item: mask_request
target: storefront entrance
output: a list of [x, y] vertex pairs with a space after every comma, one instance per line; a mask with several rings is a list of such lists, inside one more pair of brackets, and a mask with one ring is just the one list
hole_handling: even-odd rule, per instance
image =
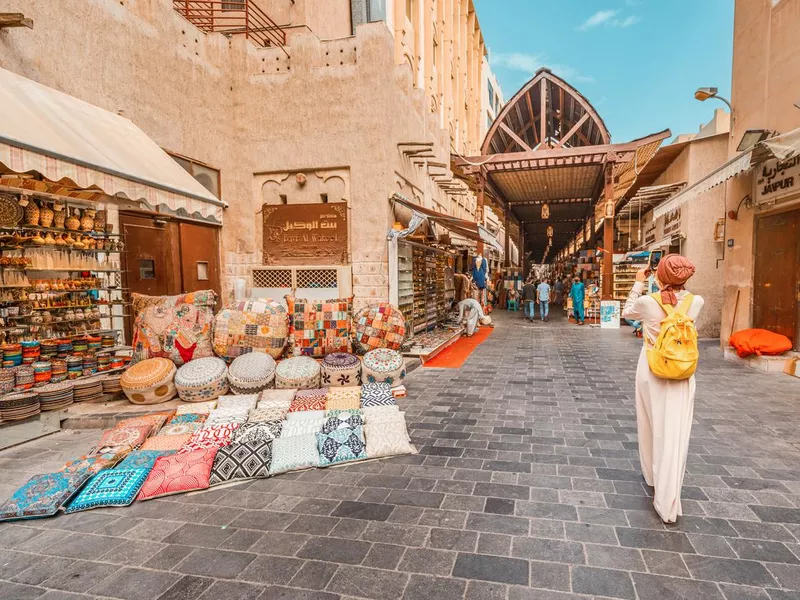
[[800, 209], [758, 218], [756, 228], [754, 307], [753, 327], [766, 329], [785, 335], [793, 341], [795, 349], [800, 347], [800, 267]]

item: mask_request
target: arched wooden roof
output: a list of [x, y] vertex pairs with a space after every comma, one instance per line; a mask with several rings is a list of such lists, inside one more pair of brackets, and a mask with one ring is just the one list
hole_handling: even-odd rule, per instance
[[505, 106], [491, 126], [483, 143], [481, 155], [528, 151], [547, 147], [554, 148], [562, 147], [566, 148], [610, 144], [610, 135], [603, 121], [589, 101], [565, 81], [555, 75], [548, 69], [542, 68], [518, 92]]

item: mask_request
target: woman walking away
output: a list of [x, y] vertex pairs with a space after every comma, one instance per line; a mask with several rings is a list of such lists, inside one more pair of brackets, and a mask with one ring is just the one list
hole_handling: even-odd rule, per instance
[[[686, 465], [693, 414], [696, 385], [693, 373], [694, 366], [682, 373], [666, 373], [664, 368], [672, 366], [670, 354], [660, 354], [660, 350], [674, 341], [680, 332], [686, 333], [697, 342], [693, 323], [701, 311], [704, 301], [701, 296], [694, 296], [684, 289], [685, 284], [696, 270], [690, 261], [680, 255], [672, 254], [664, 257], [659, 263], [656, 274], [656, 282], [660, 291], [650, 295], [642, 295], [648, 274], [647, 269], [640, 270], [622, 313], [623, 318], [642, 322], [644, 343], [637, 367], [635, 392], [639, 449], [641, 466], [646, 483], [655, 488], [654, 508], [665, 523], [673, 523], [682, 513], [680, 496]], [[691, 344], [675, 347], [679, 354]], [[658, 375], [652, 371], [657, 368]]]

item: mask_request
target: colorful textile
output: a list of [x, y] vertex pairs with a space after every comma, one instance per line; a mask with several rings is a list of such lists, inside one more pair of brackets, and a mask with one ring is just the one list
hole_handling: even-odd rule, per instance
[[215, 357], [208, 357], [191, 361], [182, 366], [175, 374], [175, 386], [182, 401], [187, 402], [205, 402], [213, 400], [228, 392], [227, 366], [222, 359]]
[[258, 352], [249, 352], [234, 359], [229, 368], [228, 378], [231, 389], [235, 394], [253, 394], [274, 386], [276, 364], [275, 359], [266, 353]]
[[133, 365], [124, 372], [120, 379], [120, 386], [130, 402], [135, 404], [148, 405], [170, 401], [176, 394], [176, 389], [174, 383], [174, 377], [177, 370], [175, 364], [167, 358], [149, 358], [141, 361]]
[[410, 442], [410, 437], [407, 430], [405, 419], [398, 415], [394, 419], [378, 422], [368, 421], [364, 429], [366, 441], [366, 449], [368, 458], [378, 458], [395, 455], [416, 454], [417, 450]]
[[200, 429], [204, 426], [204, 422], [196, 421], [194, 422], [169, 424], [165, 426], [160, 430], [158, 435], [162, 436], [191, 434]]
[[87, 471], [68, 472], [60, 471], [55, 473], [34, 476], [12, 494], [8, 500], [0, 506], [0, 521], [45, 517], [55, 515], [61, 506], [65, 504], [80, 488], [91, 477]]
[[294, 398], [294, 396], [297, 390], [289, 388], [290, 389], [270, 389], [262, 391], [259, 398], [258, 406], [260, 406], [264, 403], [273, 402], [285, 402], [288, 406]]
[[204, 424], [204, 427], [208, 427], [236, 423], [241, 424], [246, 422], [248, 418], [249, 410], [245, 408], [239, 408], [219, 409], [219, 408], [212, 411], [208, 416]]
[[276, 474], [293, 470], [319, 466], [319, 457], [316, 436], [313, 432], [309, 434], [284, 437], [274, 440], [272, 450], [273, 450], [272, 461], [270, 468], [270, 474]]
[[287, 311], [281, 304], [270, 299], [247, 299], [228, 305], [216, 315], [213, 341], [216, 354], [229, 361], [249, 352], [265, 352], [276, 360], [282, 356], [289, 332]]
[[301, 410], [303, 411], [289, 412], [286, 417], [287, 422], [291, 423], [303, 420], [314, 420], [323, 419], [326, 415], [325, 410]]
[[283, 420], [286, 416], [288, 411], [289, 405], [267, 405], [251, 410], [248, 417], [248, 423], [269, 422], [275, 422]]
[[327, 388], [318, 389], [300, 390], [296, 393], [295, 397], [290, 406], [289, 413], [309, 410], [314, 411], [325, 410], [325, 403], [328, 391]]
[[157, 432], [170, 418], [173, 414], [172, 411], [165, 411], [121, 420], [117, 423], [117, 427], [121, 427], [146, 425], [150, 426], [153, 432]]
[[181, 435], [171, 435], [167, 436], [157, 435], [147, 439], [141, 447], [141, 450], [168, 451], [177, 451], [187, 443], [193, 435], [188, 433]]
[[216, 407], [216, 400], [194, 403], [188, 404], [179, 405], [176, 410], [176, 415], [193, 414], [207, 414]]
[[249, 394], [247, 395], [230, 395], [220, 396], [217, 400], [217, 409], [245, 409], [249, 410], [256, 407], [259, 396], [258, 394]]
[[208, 488], [211, 469], [218, 449], [214, 446], [195, 450], [191, 452], [178, 453], [158, 458], [138, 496], [138, 500], [147, 500], [163, 496]]
[[328, 433], [316, 433], [320, 458], [320, 466], [326, 466], [332, 464], [349, 461], [363, 459], [367, 457], [362, 427], [359, 426], [353, 429], [349, 428], [335, 430]]
[[361, 409], [366, 423], [371, 423], [379, 420], [383, 420], [389, 418], [397, 418], [397, 416], [402, 414], [397, 405], [382, 405], [378, 406], [368, 407]]
[[404, 378], [406, 374], [406, 369], [404, 360], [402, 356], [398, 351], [385, 348], [379, 348], [369, 351], [364, 355], [362, 363], [362, 380], [368, 383], [387, 383], [391, 385], [398, 385]]
[[363, 353], [378, 348], [400, 349], [405, 339], [406, 331], [405, 318], [399, 309], [388, 303], [382, 303], [377, 305], [363, 308], [353, 319], [352, 334], [356, 350]]
[[272, 439], [263, 441], [242, 443], [220, 448], [215, 457], [209, 480], [210, 485], [238, 479], [263, 478], [268, 476], [272, 460]]
[[152, 431], [152, 427], [145, 425], [137, 426], [118, 426], [112, 429], [106, 430], [103, 434], [97, 446], [100, 449], [127, 446], [133, 449], [138, 448], [145, 441]]
[[280, 438], [284, 438], [307, 435], [313, 435], [321, 431], [326, 421], [325, 417], [318, 417], [314, 419], [304, 419], [293, 421], [285, 421], [281, 431]]
[[313, 301], [286, 296], [290, 316], [290, 343], [294, 356], [308, 356], [321, 357], [331, 353], [351, 352], [352, 298], [346, 298], [323, 301]]
[[87, 473], [90, 477], [105, 469], [111, 468], [119, 462], [122, 457], [119, 453], [97, 453], [99, 454], [85, 455], [66, 463], [59, 471], [72, 474], [82, 472]]
[[396, 404], [390, 385], [386, 383], [369, 383], [362, 386], [361, 397], [361, 408], [376, 406], [391, 405]]
[[276, 388], [281, 389], [310, 389], [319, 388], [320, 374], [320, 366], [313, 358], [305, 356], [300, 356], [287, 359], [280, 362], [276, 368]]
[[321, 381], [324, 386], [337, 387], [356, 386], [361, 385], [362, 367], [360, 358], [350, 353], [337, 352], [337, 353], [328, 354], [321, 362]]
[[157, 458], [174, 453], [174, 450], [137, 450], [132, 452], [118, 465], [117, 469], [146, 469], [149, 471], [154, 465]]
[[360, 385], [355, 387], [341, 388], [331, 388], [326, 397], [326, 410], [337, 410], [356, 409], [360, 408], [361, 389]]
[[186, 453], [205, 448], [220, 448], [231, 444], [233, 432], [239, 427], [239, 424], [225, 424], [227, 425], [210, 426], [199, 430], [194, 433], [189, 440], [177, 453]]
[[169, 424], [174, 425], [186, 423], [200, 423], [202, 424], [205, 420], [207, 415], [203, 414], [195, 414], [190, 413], [186, 414], [177, 414], [169, 420]]
[[66, 509], [66, 513], [72, 513], [102, 507], [117, 507], [130, 505], [135, 499], [150, 472], [150, 468], [134, 468], [130, 469], [113, 469], [104, 471], [94, 476], [69, 504]]
[[232, 443], [235, 444], [260, 443], [272, 440], [280, 436], [283, 423], [281, 420], [276, 422], [250, 423], [243, 424], [233, 432]]
[[325, 423], [322, 428], [322, 433], [329, 433], [338, 429], [344, 429], [348, 428], [353, 429], [364, 425], [364, 420], [360, 410], [337, 410], [331, 412], [327, 415]]
[[133, 331], [134, 357], [136, 361], [157, 357], [168, 358], [180, 367], [185, 361], [213, 355], [211, 340], [211, 326], [214, 319], [213, 311], [217, 298], [215, 292], [211, 289], [175, 296], [147, 296], [133, 293], [133, 312], [136, 316]]

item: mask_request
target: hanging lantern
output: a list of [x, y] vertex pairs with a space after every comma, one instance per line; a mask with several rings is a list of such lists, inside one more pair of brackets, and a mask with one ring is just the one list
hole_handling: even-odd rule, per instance
[[554, 233], [554, 229], [552, 225], [549, 225], [546, 230], [547, 237], [549, 238], [553, 238]]
[[541, 218], [544, 220], [549, 219], [550, 215], [550, 211], [549, 207], [547, 203], [543, 203], [542, 205], [541, 214]]

